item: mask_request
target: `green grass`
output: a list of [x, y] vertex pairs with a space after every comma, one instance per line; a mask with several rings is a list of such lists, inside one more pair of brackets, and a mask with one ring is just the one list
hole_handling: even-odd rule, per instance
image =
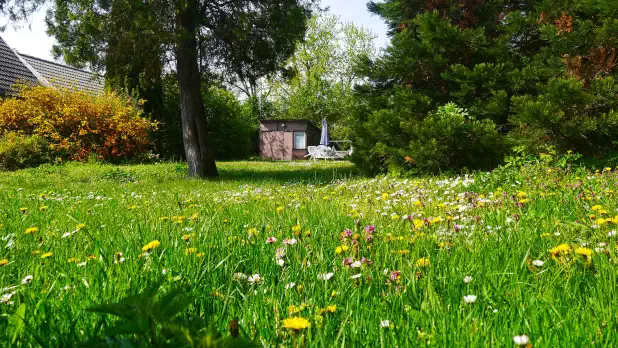
[[[223, 333], [232, 319], [237, 318], [245, 335], [267, 346], [490, 346], [513, 346], [513, 336], [525, 334], [536, 347], [613, 346], [618, 345], [617, 237], [610, 237], [618, 219], [599, 223], [598, 218], [617, 217], [616, 185], [618, 172], [593, 172], [544, 167], [538, 164], [457, 178], [428, 177], [420, 179], [362, 178], [349, 163], [305, 163], [232, 162], [219, 164], [221, 178], [214, 180], [187, 180], [181, 164], [114, 166], [91, 164], [68, 164], [0, 174], [0, 258], [9, 261], [0, 271], [1, 294], [13, 293], [12, 304], [0, 303], [0, 343], [6, 347], [11, 339], [9, 321], [22, 302], [26, 305], [24, 328], [15, 340], [25, 346], [35, 345], [37, 335], [51, 346], [65, 347], [97, 337], [102, 338], [114, 319], [85, 310], [99, 304], [112, 302], [141, 291], [165, 272], [166, 286], [184, 285], [194, 300], [182, 316], [206, 319]], [[282, 320], [296, 315], [308, 319], [312, 326], [297, 333], [283, 328]], [[548, 250], [566, 242], [573, 251], [554, 260]], [[356, 268], [342, 265], [345, 258], [372, 260]], [[156, 239], [161, 245], [143, 256], [142, 247]], [[595, 251], [590, 258], [573, 252], [583, 245]], [[260, 275], [262, 281], [251, 284], [237, 275]], [[283, 267], [276, 262], [277, 248], [285, 251]], [[376, 226], [370, 243], [364, 226]], [[318, 274], [335, 273], [330, 280], [318, 280]], [[477, 295], [475, 303], [464, 303], [465, 295]], [[32, 274], [32, 282], [22, 286], [21, 280]], [[346, 228], [352, 230], [352, 237], [340, 237]], [[282, 240], [296, 238], [296, 244], [284, 245]], [[30, 226], [38, 229], [34, 234], [24, 234]], [[266, 244], [267, 237], [276, 237], [277, 243]], [[334, 313], [320, 311], [334, 304]], [[114, 263], [121, 251], [125, 262]], [[543, 266], [533, 266], [533, 260], [545, 261]], [[290, 306], [301, 311], [290, 315]]]

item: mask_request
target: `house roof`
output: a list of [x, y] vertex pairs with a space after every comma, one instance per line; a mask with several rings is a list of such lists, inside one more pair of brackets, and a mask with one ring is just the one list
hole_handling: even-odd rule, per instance
[[59, 88], [64, 88], [75, 89], [92, 94], [99, 94], [104, 92], [104, 81], [103, 77], [93, 73], [77, 69], [64, 65], [19, 53], [14, 50], [0, 37], [0, 96], [5, 95], [16, 95], [18, 91], [14, 86], [19, 83], [25, 83], [31, 85], [42, 85]]
[[93, 94], [99, 94], [104, 92], [104, 79], [97, 74], [81, 70], [64, 65], [23, 54], [19, 55], [35, 70], [52, 85], [59, 88], [75, 89]]
[[0, 95], [14, 95], [17, 91], [14, 85], [17, 83], [24, 83], [32, 85], [38, 84], [39, 80], [34, 74], [24, 63], [18, 54], [8, 46], [4, 40], [0, 37]]

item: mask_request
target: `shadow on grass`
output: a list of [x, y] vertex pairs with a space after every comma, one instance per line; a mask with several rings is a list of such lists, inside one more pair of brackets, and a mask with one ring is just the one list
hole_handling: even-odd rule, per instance
[[278, 183], [311, 183], [320, 184], [329, 183], [337, 180], [362, 176], [360, 172], [357, 168], [350, 164], [346, 165], [304, 165], [274, 164], [266, 166], [252, 166], [252, 162], [248, 162], [246, 166], [233, 166], [219, 165], [219, 177], [213, 180], [224, 181], [253, 182]]

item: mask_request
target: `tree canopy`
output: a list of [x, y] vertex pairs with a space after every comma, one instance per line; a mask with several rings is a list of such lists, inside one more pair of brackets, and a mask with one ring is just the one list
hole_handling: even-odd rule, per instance
[[[600, 155], [615, 147], [613, 140], [618, 134], [618, 101], [615, 97], [618, 93], [618, 22], [616, 18], [618, 3], [612, 0], [532, 1], [499, 0], [495, 1], [460, 0], [432, 1], [387, 0], [368, 4], [369, 9], [384, 19], [390, 26], [391, 43], [382, 56], [365, 64], [364, 71], [368, 82], [358, 89], [359, 108], [356, 117], [355, 137], [359, 148], [357, 161], [372, 170], [383, 170], [389, 167], [438, 169], [442, 168], [487, 167], [498, 164], [505, 151], [511, 146], [522, 146], [530, 151], [571, 150]], [[453, 113], [438, 109], [452, 101], [467, 110], [468, 118], [453, 117]], [[432, 133], [427, 129], [438, 129], [426, 123], [443, 123], [456, 122], [450, 134]], [[442, 147], [459, 132], [467, 140]], [[486, 148], [468, 161], [461, 161], [462, 155]], [[487, 136], [487, 122], [491, 123], [500, 136]], [[495, 146], [487, 146], [486, 139], [495, 139]], [[452, 107], [445, 109], [456, 113]]]
[[[174, 69], [178, 78], [185, 150], [190, 176], [213, 176], [217, 174], [212, 148], [208, 140], [209, 132], [204, 110], [203, 98], [200, 92], [202, 82], [216, 76], [244, 82], [252, 89], [260, 77], [276, 71], [293, 52], [295, 43], [304, 36], [307, 20], [310, 16], [312, 4], [311, 0], [220, 0], [216, 1], [196, 0], [158, 0], [142, 1], [120, 0], [58, 0], [47, 16], [50, 31], [59, 43], [53, 48], [56, 55], [64, 57], [72, 65], [87, 65], [96, 70], [104, 70], [114, 84], [127, 85], [142, 95], [158, 86], [164, 69]], [[155, 95], [162, 95], [159, 89]]]

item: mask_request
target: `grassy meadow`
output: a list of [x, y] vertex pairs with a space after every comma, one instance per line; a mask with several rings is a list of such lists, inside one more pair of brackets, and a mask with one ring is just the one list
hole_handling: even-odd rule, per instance
[[86, 309], [141, 293], [160, 278], [164, 289], [181, 288], [190, 299], [178, 319], [203, 320], [227, 336], [230, 323], [237, 319], [241, 335], [267, 347], [286, 346], [327, 347], [490, 346], [581, 347], [618, 345], [618, 311], [616, 230], [618, 222], [618, 170], [611, 168], [592, 170], [564, 167], [549, 161], [465, 176], [410, 178], [364, 178], [348, 163], [221, 162], [219, 179], [207, 181], [187, 180], [184, 165], [170, 163], [127, 166], [72, 163], [0, 174], [0, 345], [70, 347], [99, 338], [107, 346], [149, 345], [138, 336], [106, 340], [118, 319]]

